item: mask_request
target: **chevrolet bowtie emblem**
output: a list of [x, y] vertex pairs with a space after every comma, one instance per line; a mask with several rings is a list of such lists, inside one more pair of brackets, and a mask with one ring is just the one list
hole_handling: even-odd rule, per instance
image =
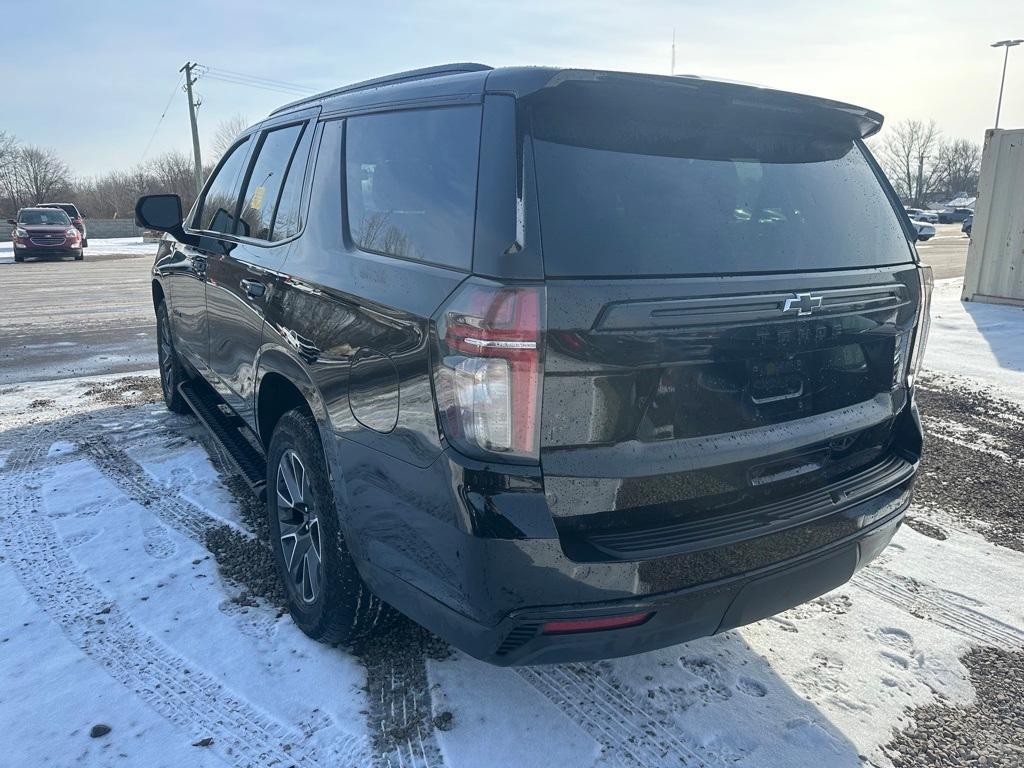
[[798, 316], [811, 315], [814, 309], [822, 307], [822, 296], [813, 296], [809, 293], [795, 293], [792, 298], [787, 298], [782, 311], [786, 314], [795, 310]]

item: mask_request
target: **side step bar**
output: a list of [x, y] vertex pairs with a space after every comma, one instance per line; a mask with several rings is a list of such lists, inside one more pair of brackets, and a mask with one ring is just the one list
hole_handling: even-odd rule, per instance
[[264, 454], [241, 433], [244, 428], [237, 416], [227, 414], [221, 407], [222, 402], [218, 395], [206, 384], [186, 380], [179, 385], [178, 390], [197, 417], [207, 428], [211, 435], [228, 456], [238, 474], [242, 477], [257, 496], [261, 496], [266, 486], [266, 460]]

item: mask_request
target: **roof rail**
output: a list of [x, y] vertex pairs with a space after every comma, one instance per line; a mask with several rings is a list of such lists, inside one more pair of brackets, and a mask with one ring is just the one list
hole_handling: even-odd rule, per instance
[[450, 74], [492, 70], [492, 67], [482, 64], [465, 62], [447, 64], [405, 71], [363, 81], [333, 89], [286, 104], [272, 111], [271, 116], [305, 104], [310, 103], [341, 94], [397, 83], [443, 76]]

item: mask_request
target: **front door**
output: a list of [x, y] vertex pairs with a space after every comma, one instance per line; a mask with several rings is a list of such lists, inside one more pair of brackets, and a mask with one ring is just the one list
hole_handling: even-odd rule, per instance
[[219, 393], [250, 425], [254, 426], [254, 390], [256, 370], [262, 339], [266, 303], [273, 288], [273, 276], [281, 270], [299, 226], [297, 212], [315, 124], [303, 121], [296, 122], [266, 126], [257, 137], [251, 161], [242, 183], [242, 194], [231, 247], [207, 261], [206, 305], [209, 328], [209, 364], [214, 374], [213, 382]]
[[175, 257], [167, 268], [171, 278], [173, 316], [171, 320], [177, 346], [196, 369], [205, 370], [209, 368], [209, 319], [206, 294], [206, 284], [211, 261], [228, 252], [235, 245], [224, 236], [232, 232], [242, 175], [252, 142], [250, 136], [236, 143], [223, 157], [206, 186], [190, 222], [190, 230], [200, 238], [195, 246], [176, 243]]

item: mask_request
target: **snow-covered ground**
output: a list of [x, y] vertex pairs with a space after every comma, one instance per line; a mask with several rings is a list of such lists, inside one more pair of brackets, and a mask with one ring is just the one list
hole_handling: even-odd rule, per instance
[[[127, 238], [89, 238], [89, 247], [85, 249], [85, 258], [114, 255], [141, 255], [154, 256], [156, 249], [156, 243], [144, 243], [142, 237], [131, 237]], [[0, 242], [0, 264], [7, 263], [13, 263], [13, 245], [12, 241]]]
[[[565, 766], [837, 767], [891, 764], [884, 747], [895, 731], [913, 727], [912, 708], [936, 702], [969, 708], [976, 696], [960, 657], [972, 646], [1024, 649], [1024, 553], [990, 543], [984, 531], [936, 504], [911, 510], [922, 525], [902, 529], [889, 549], [850, 583], [813, 602], [737, 631], [624, 660], [505, 670], [426, 643], [413, 631], [358, 656], [307, 640], [244, 569], [259, 553], [251, 501], [238, 491], [192, 418], [170, 415], [161, 405], [155, 372], [0, 386], [0, 703], [1, 763], [16, 765], [149, 766]], [[1023, 310], [961, 303], [955, 282], [937, 287], [926, 387], [935, 394], [951, 382], [1024, 400]], [[1005, 420], [997, 414], [959, 421], [954, 408], [928, 427], [931, 439], [964, 451], [983, 450], [982, 460], [1020, 478], [1018, 456], [1005, 447]], [[101, 723], [111, 732], [92, 739], [89, 730]], [[922, 483], [960, 482], [931, 474]]]
[[926, 356], [926, 365], [929, 370], [966, 378], [980, 385], [993, 388], [1005, 396], [1024, 402], [1024, 309], [985, 303], [960, 301], [964, 281], [961, 277], [936, 281], [933, 295], [931, 334]]

